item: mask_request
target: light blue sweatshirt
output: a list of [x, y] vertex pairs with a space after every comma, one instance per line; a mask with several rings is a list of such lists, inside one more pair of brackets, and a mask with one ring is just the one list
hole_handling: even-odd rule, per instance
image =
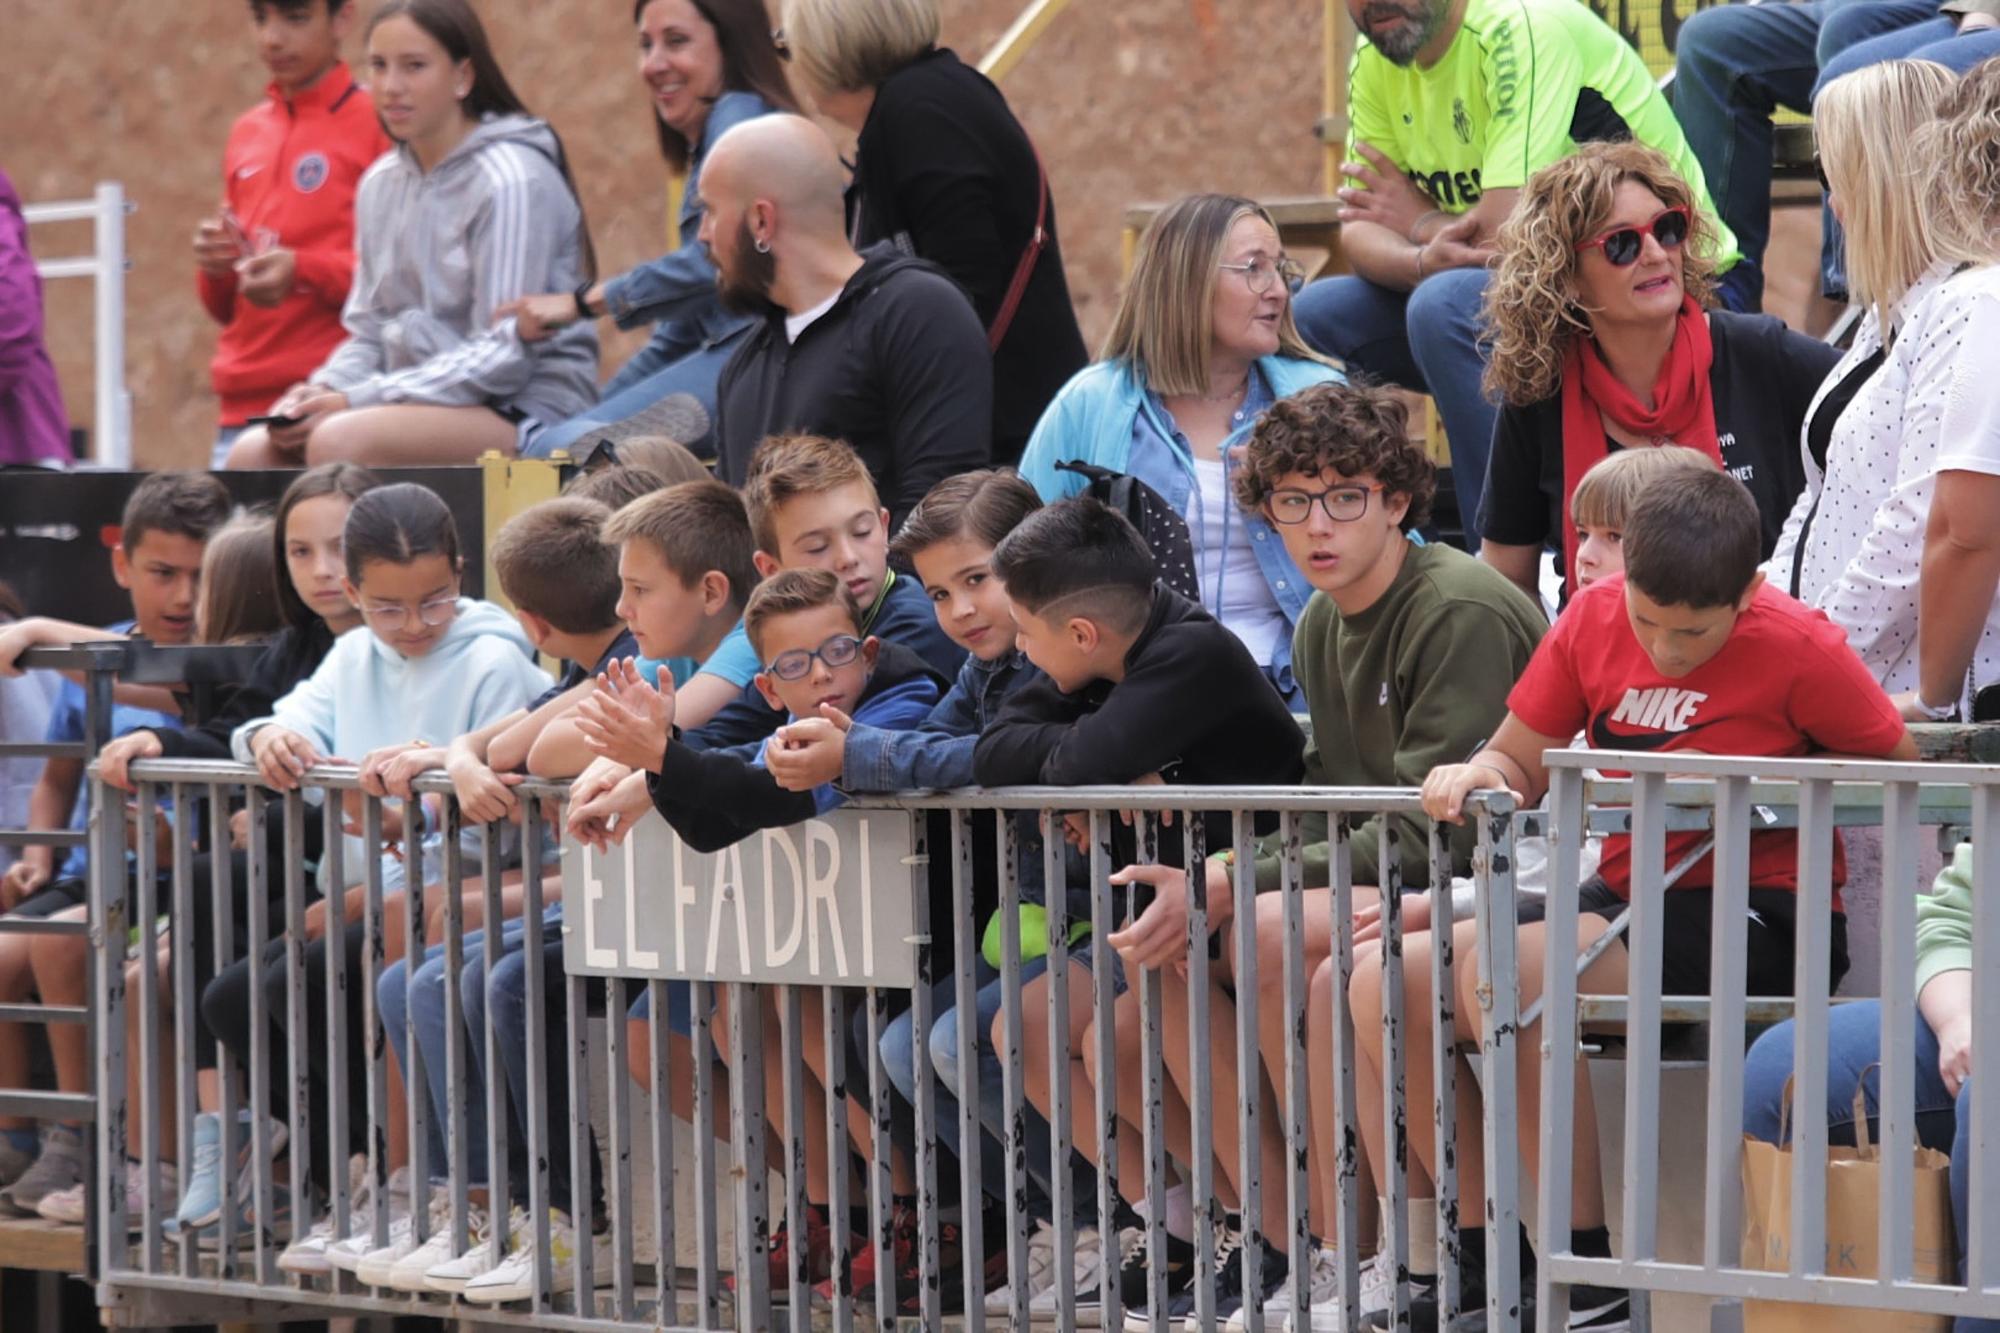
[[[460, 598], [459, 613], [440, 642], [424, 656], [407, 659], [363, 626], [344, 633], [312, 675], [275, 703], [272, 715], [247, 721], [232, 733], [232, 751], [240, 761], [251, 762], [250, 737], [263, 726], [277, 724], [306, 736], [323, 755], [357, 763], [372, 749], [417, 740], [440, 746], [523, 707], [552, 684], [549, 676], [534, 664], [531, 646], [513, 616], [489, 602]], [[361, 843], [349, 838], [347, 865], [359, 883]]]

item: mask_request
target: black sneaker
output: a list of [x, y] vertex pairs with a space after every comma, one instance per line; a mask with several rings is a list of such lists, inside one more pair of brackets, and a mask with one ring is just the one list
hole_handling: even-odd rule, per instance
[[1571, 1310], [1567, 1324], [1570, 1333], [1627, 1333], [1631, 1327], [1630, 1297], [1627, 1291], [1589, 1286], [1578, 1286], [1571, 1289]]
[[[1146, 1333], [1150, 1328], [1149, 1311], [1149, 1276], [1155, 1264], [1149, 1249], [1147, 1228], [1130, 1229], [1121, 1235], [1124, 1254], [1118, 1276], [1125, 1328], [1133, 1333]], [[1195, 1253], [1192, 1243], [1168, 1233], [1164, 1252], [1157, 1263], [1164, 1272], [1167, 1304], [1169, 1311], [1193, 1281]]]
[[[1445, 1325], [1445, 1333], [1489, 1333], [1490, 1326], [1485, 1308], [1486, 1292], [1482, 1289], [1469, 1289], [1477, 1285], [1462, 1283], [1458, 1314]], [[1420, 1286], [1412, 1281], [1410, 1333], [1439, 1333], [1439, 1293], [1434, 1277]], [[1523, 1283], [1520, 1327], [1521, 1333], [1534, 1333], [1536, 1322], [1532, 1285]], [[1390, 1326], [1390, 1315], [1385, 1312], [1373, 1317], [1370, 1328], [1386, 1331]], [[1605, 1325], [1606, 1329], [1623, 1326]]]
[[[1245, 1237], [1233, 1214], [1216, 1231], [1215, 1261], [1216, 1283], [1214, 1306], [1216, 1319], [1226, 1321], [1245, 1305], [1244, 1267]], [[1289, 1268], [1287, 1255], [1260, 1239], [1257, 1248], [1260, 1258], [1259, 1283], [1266, 1299], [1283, 1285]], [[1170, 1307], [1169, 1318], [1183, 1320], [1187, 1333], [1200, 1333], [1201, 1326], [1197, 1313], [1196, 1292], [1192, 1288]]]
[[[1413, 1275], [1409, 1279], [1407, 1285], [1411, 1315], [1411, 1331], [1422, 1330], [1426, 1333], [1435, 1333], [1437, 1326], [1438, 1304], [1437, 1279], [1435, 1275]], [[1363, 1315], [1363, 1326], [1370, 1330], [1387, 1330], [1392, 1327], [1393, 1311], [1388, 1308]]]

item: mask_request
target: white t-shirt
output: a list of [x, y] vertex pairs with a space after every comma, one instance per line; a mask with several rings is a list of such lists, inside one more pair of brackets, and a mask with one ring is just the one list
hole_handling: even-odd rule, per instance
[[837, 289], [822, 302], [801, 313], [787, 316], [785, 320], [785, 327], [788, 344], [794, 343], [806, 328], [823, 316], [833, 307], [840, 295], [841, 289]]
[[[1831, 428], [1824, 474], [1806, 452], [1807, 485], [1789, 516], [1767, 571], [1780, 588], [1788, 589], [1795, 557], [1799, 563], [1799, 596], [1845, 629], [1850, 644], [1892, 695], [1918, 687], [1919, 586], [1925, 535], [1938, 471], [1961, 470], [2000, 474], [2000, 375], [1995, 375], [1989, 352], [2000, 345], [2000, 271], [1984, 267], [1953, 276], [1941, 265], [1926, 275], [1902, 301], [1903, 326], [1879, 369], [1856, 394]], [[1972, 664], [1971, 687], [2000, 682], [2000, 615], [1990, 613]], [[1821, 399], [1882, 343], [1872, 314], [1858, 331], [1855, 346], [1828, 377]]]
[[1280, 641], [1291, 632], [1289, 625], [1258, 564], [1249, 527], [1229, 491], [1222, 461], [1194, 458], [1196, 486], [1190, 491], [1186, 518], [1193, 541], [1202, 602], [1211, 615], [1238, 636], [1256, 663], [1273, 662]]

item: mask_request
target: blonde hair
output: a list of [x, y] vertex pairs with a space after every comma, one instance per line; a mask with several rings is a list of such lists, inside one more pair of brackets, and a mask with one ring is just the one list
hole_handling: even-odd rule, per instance
[[1503, 403], [1522, 407], [1555, 394], [1572, 341], [1591, 334], [1588, 313], [1579, 302], [1576, 283], [1579, 246], [1601, 234], [1610, 223], [1616, 189], [1628, 180], [1644, 186], [1667, 206], [1688, 208], [1691, 229], [1680, 251], [1684, 291], [1706, 305], [1714, 269], [1716, 232], [1700, 203], [1663, 154], [1639, 142], [1587, 143], [1570, 156], [1541, 168], [1530, 177], [1513, 211], [1497, 232], [1498, 257], [1485, 293], [1483, 319], [1493, 338], [1484, 384], [1487, 395]]
[[684, 445], [665, 435], [642, 435], [616, 441], [615, 448], [618, 465], [642, 468], [660, 476], [666, 486], [709, 479], [713, 475], [709, 467]]
[[876, 87], [937, 44], [941, 26], [936, 0], [784, 0], [779, 23], [794, 60], [810, 85], [821, 95]]
[[1838, 196], [1843, 217], [1846, 268], [1851, 298], [1872, 309], [1886, 336], [1900, 320], [1897, 306], [1907, 291], [1936, 258], [1931, 220], [1933, 176], [1921, 154], [1911, 153], [1911, 143], [1935, 117], [1938, 104], [1954, 79], [1949, 69], [1928, 60], [1893, 60], [1858, 69], [1830, 82], [1814, 100], [1813, 118], [1822, 164], [1832, 193]]
[[[1192, 194], [1171, 203], [1155, 217], [1140, 239], [1134, 262], [1100, 355], [1101, 360], [1122, 360], [1144, 373], [1150, 388], [1165, 396], [1208, 393], [1214, 295], [1228, 235], [1239, 220], [1253, 217], [1278, 230], [1269, 212], [1254, 200], [1234, 195]], [[1319, 361], [1326, 360], [1308, 348], [1296, 330], [1289, 298], [1281, 311], [1278, 330], [1281, 355]]]
[[1623, 530], [1640, 494], [1659, 478], [1679, 471], [1716, 471], [1716, 461], [1696, 449], [1674, 444], [1618, 449], [1596, 463], [1580, 478], [1571, 498], [1571, 521], [1575, 527], [1598, 527]]
[[1918, 157], [1933, 166], [1941, 187], [1933, 193], [1932, 231], [1937, 258], [1963, 263], [1987, 264], [2000, 260], [2000, 240], [1995, 234], [2000, 222], [2000, 56], [1973, 67], [1949, 86], [1937, 107], [1937, 117], [1918, 134]]

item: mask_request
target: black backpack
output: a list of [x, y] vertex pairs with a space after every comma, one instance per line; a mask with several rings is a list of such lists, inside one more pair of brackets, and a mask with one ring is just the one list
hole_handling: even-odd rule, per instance
[[1086, 493], [1124, 516], [1141, 533], [1154, 557], [1159, 582], [1199, 605], [1200, 593], [1190, 529], [1182, 516], [1152, 487], [1130, 475], [1080, 461], [1058, 461], [1055, 468], [1082, 476], [1088, 481]]

